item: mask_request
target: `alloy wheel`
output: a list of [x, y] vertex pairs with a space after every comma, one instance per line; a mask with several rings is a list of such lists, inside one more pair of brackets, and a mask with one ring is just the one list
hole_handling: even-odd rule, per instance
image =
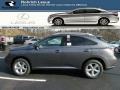
[[13, 70], [15, 74], [21, 76], [21, 75], [25, 75], [30, 73], [30, 67], [29, 63], [24, 59], [20, 58], [16, 60], [13, 65]]
[[97, 76], [100, 72], [100, 66], [96, 63], [91, 63], [87, 66], [86, 67], [86, 72], [90, 77], [94, 77]]
[[102, 76], [103, 70], [103, 66], [99, 61], [95, 60], [91, 60], [89, 61], [85, 64], [84, 69], [85, 75], [89, 78], [93, 79], [99, 77], [101, 74]]
[[106, 24], [107, 26], [109, 22], [108, 19], [104, 18], [103, 18], [101, 20], [100, 18], [99, 24], [105, 26]]
[[54, 25], [61, 26], [59, 25], [63, 25], [63, 20], [59, 18], [58, 18], [53, 21]]

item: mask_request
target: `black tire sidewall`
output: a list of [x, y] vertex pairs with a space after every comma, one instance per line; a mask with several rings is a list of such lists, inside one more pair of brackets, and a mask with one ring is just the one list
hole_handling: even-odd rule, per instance
[[[29, 62], [26, 59], [23, 59], [23, 58], [19, 58], [14, 61], [12, 65], [12, 71], [13, 71], [13, 73], [18, 76], [25, 76], [25, 75], [28, 75], [31, 71], [30, 65]], [[21, 75], [21, 74], [16, 73], [15, 69], [14, 68], [15, 63], [16, 63], [22, 60], [23, 62], [26, 63], [27, 66], [27, 70], [26, 73], [23, 74]], [[20, 59], [22, 59], [20, 60]]]
[[[53, 19], [53, 24], [56, 26], [60, 26], [64, 25], [64, 23], [63, 19], [59, 18], [55, 18], [55, 19]], [[56, 19], [60, 19], [62, 22], [62, 24], [58, 25], [55, 23], [55, 21]]]
[[[103, 65], [101, 64], [102, 63], [97, 60], [90, 60], [84, 64], [83, 71], [86, 77], [91, 79], [95, 79], [99, 77], [103, 74], [104, 68], [103, 70]], [[91, 63], [97, 63], [100, 67], [100, 72], [97, 76], [93, 77], [88, 76], [86, 72], [86, 70], [85, 70], [87, 65]]]
[[[101, 18], [100, 20], [99, 18], [98, 24], [102, 26], [107, 26], [109, 23], [109, 19], [106, 18]], [[101, 23], [101, 20], [104, 19], [106, 19], [108, 23], [104, 25]]]

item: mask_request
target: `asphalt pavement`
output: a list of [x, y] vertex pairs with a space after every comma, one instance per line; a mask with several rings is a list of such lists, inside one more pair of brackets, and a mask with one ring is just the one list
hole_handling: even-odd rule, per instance
[[22, 77], [16, 76], [14, 76], [12, 72], [8, 69], [4, 61], [4, 58], [7, 54], [7, 50], [6, 52], [0, 52], [0, 57], [4, 57], [2, 58], [0, 60], [0, 90], [120, 90], [120, 60], [118, 57], [118, 62], [116, 67], [110, 70], [104, 72], [104, 73], [100, 78], [96, 79], [87, 79], [80, 70], [40, 70], [32, 71], [30, 75]]

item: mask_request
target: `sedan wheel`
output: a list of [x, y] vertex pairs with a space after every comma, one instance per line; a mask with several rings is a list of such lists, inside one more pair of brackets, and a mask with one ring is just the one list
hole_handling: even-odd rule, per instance
[[101, 25], [105, 26], [109, 24], [109, 20], [106, 18], [101, 18], [99, 21], [99, 25]]
[[53, 20], [54, 25], [59, 26], [63, 25], [64, 23], [62, 19], [61, 18], [57, 18]]
[[24, 58], [20, 58], [16, 60], [15, 61], [13, 64], [13, 71], [15, 74], [20, 76], [29, 74], [30, 72], [30, 66], [27, 60], [23, 59]]
[[88, 61], [85, 65], [84, 69], [85, 75], [89, 78], [93, 79], [99, 77], [103, 72], [103, 67], [101, 63], [99, 61], [95, 60], [90, 60], [92, 61]]

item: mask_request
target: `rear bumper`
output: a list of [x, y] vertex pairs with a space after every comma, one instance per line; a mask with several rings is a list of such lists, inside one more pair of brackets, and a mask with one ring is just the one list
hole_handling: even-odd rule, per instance
[[116, 67], [117, 63], [117, 61], [118, 61], [116, 57], [115, 58], [107, 61], [106, 70], [112, 69], [112, 68]]
[[119, 21], [119, 17], [114, 17], [110, 18], [110, 23], [117, 23]]

